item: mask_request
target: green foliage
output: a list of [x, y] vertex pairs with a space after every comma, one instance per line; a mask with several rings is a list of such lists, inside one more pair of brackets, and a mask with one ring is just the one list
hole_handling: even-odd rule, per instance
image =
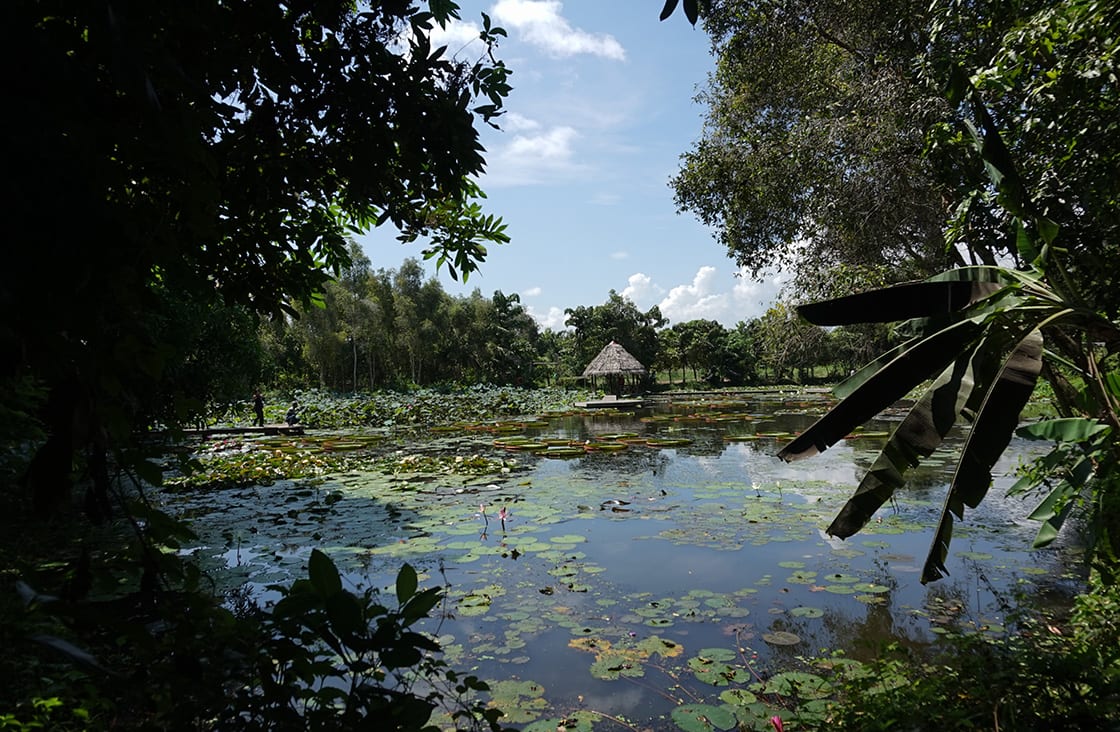
[[0, 287], [6, 322], [0, 330], [0, 394], [6, 399], [31, 383], [47, 392], [39, 417], [46, 435], [27, 479], [45, 514], [64, 503], [73, 482], [69, 467], [90, 456], [100, 514], [107, 513], [106, 454], [126, 455], [134, 432], [157, 419], [171, 426], [194, 421], [210, 401], [222, 403], [249, 389], [260, 370], [255, 340], [247, 336], [253, 314], [282, 315], [310, 302], [348, 262], [347, 235], [391, 220], [406, 238], [426, 237], [445, 264], [465, 276], [486, 256], [485, 244], [507, 241], [502, 222], [482, 212], [473, 180], [484, 168], [477, 126], [500, 117], [510, 72], [491, 52], [504, 31], [486, 24], [481, 37], [487, 52], [474, 64], [453, 59], [430, 43], [433, 28], [459, 16], [456, 3], [434, 1], [428, 9], [397, 2], [366, 8], [339, 1], [295, 7], [274, 3], [234, 6], [213, 0], [189, 5], [164, 1], [106, 9], [78, 3], [49, 8], [23, 0], [8, 7], [8, 62], [38, 69], [35, 80], [13, 86], [9, 96], [21, 112], [4, 120], [5, 202], [21, 215], [12, 218], [10, 271], [51, 275], [6, 277]]
[[756, 275], [773, 268], [794, 272], [798, 291], [813, 298], [832, 297], [817, 273], [850, 267], [890, 269], [894, 278], [926, 276], [959, 259], [944, 250], [941, 229], [947, 213], [941, 195], [940, 165], [922, 154], [925, 126], [947, 114], [938, 92], [915, 82], [911, 69], [914, 55], [922, 46], [925, 6], [905, 0], [862, 5], [842, 1], [712, 0], [699, 16], [710, 37], [717, 67], [698, 99], [708, 107], [703, 136], [682, 157], [681, 169], [672, 182], [677, 205], [711, 226], [730, 257]]
[[[439, 389], [388, 390], [354, 395], [336, 394], [319, 390], [297, 391], [280, 399], [272, 398], [266, 406], [266, 415], [280, 415], [292, 396], [299, 402], [302, 424], [315, 429], [385, 428], [396, 427], [428, 427], [459, 422], [492, 421], [496, 419], [568, 409], [573, 401], [587, 396], [588, 392], [557, 387], [526, 389], [479, 384], [470, 387]], [[248, 424], [251, 419], [251, 402], [244, 401], [217, 424]]]
[[468, 297], [451, 297], [434, 278], [424, 281], [422, 268], [415, 259], [407, 259], [398, 270], [372, 271], [369, 260], [356, 244], [350, 244], [351, 266], [344, 270], [338, 281], [327, 282], [321, 307], [301, 308], [299, 320], [268, 323], [261, 329], [261, 339], [279, 367], [273, 378], [290, 386], [315, 386], [351, 391], [401, 385], [426, 385], [451, 382], [532, 385], [540, 332], [535, 321], [520, 304], [519, 296], [496, 291], [489, 300], [476, 290]]
[[1024, 621], [1020, 631], [1005, 638], [991, 638], [980, 634], [949, 637], [946, 651], [931, 658], [895, 646], [887, 649], [878, 659], [834, 680], [838, 691], [828, 729], [853, 730], [970, 730], [975, 729], [1042, 730], [1065, 724], [1078, 729], [1112, 729], [1120, 720], [1120, 639], [1108, 615], [1096, 615], [1097, 611], [1115, 609], [1115, 591], [1105, 595], [1095, 592], [1079, 600], [1079, 612], [1073, 623], [1065, 627], [1045, 618]]
[[[174, 579], [175, 590], [161, 585], [122, 595], [114, 574], [120, 567], [91, 568], [95, 594], [47, 596], [22, 585], [23, 607], [1, 606], [6, 646], [5, 671], [20, 669], [0, 695], [0, 729], [180, 729], [217, 728], [234, 730], [363, 729], [373, 722], [386, 729], [425, 730], [434, 711], [449, 715], [457, 729], [497, 728], [498, 710], [483, 708], [480, 696], [488, 687], [473, 676], [462, 676], [437, 657], [440, 646], [417, 626], [443, 601], [440, 588], [421, 588], [416, 572], [406, 564], [397, 575], [395, 605], [383, 605], [375, 590], [351, 593], [330, 558], [316, 549], [309, 555], [307, 579], [269, 589], [279, 597], [269, 610], [256, 607], [248, 597], [224, 607], [203, 590], [197, 570], [170, 554], [160, 558], [162, 582]], [[176, 547], [174, 536], [185, 528], [152, 510], [138, 514], [163, 546]]]
[[[954, 520], [983, 500], [991, 480], [990, 469], [1007, 444], [1043, 367], [1043, 335], [1047, 345], [1047, 374], [1067, 416], [1078, 415], [1087, 421], [1044, 424], [1027, 433], [1059, 440], [1058, 447], [1036, 465], [1019, 487], [1034, 479], [1048, 484], [1048, 492], [1030, 517], [1043, 522], [1037, 543], [1050, 543], [1081, 492], [1091, 490], [1098, 551], [1113, 559], [1119, 546], [1116, 515], [1117, 447], [1107, 436], [1119, 429], [1116, 349], [1120, 332], [1113, 296], [1086, 294], [1111, 291], [1114, 268], [1104, 262], [1115, 207], [1072, 204], [1073, 200], [1096, 201], [1094, 165], [1098, 155], [1114, 159], [1114, 140], [1079, 149], [1067, 129], [1046, 134], [1066, 140], [1061, 164], [1072, 173], [1060, 182], [1048, 177], [1059, 151], [1034, 136], [1031, 120], [1065, 117], [1043, 90], [1053, 80], [1085, 70], [1085, 64], [1114, 68], [1115, 44], [1104, 37], [1118, 22], [1098, 5], [1072, 2], [1035, 13], [1025, 8], [1017, 26], [1001, 40], [1015, 51], [1001, 55], [1001, 64], [967, 76], [956, 56], [970, 58], [972, 42], [988, 47], [972, 30], [954, 26], [960, 20], [935, 4], [930, 32], [935, 42], [922, 61], [950, 76], [946, 100], [961, 112], [960, 134], [952, 136], [942, 124], [929, 130], [936, 154], [953, 156], [967, 172], [949, 242], [991, 255], [1004, 249], [1015, 254], [1021, 269], [975, 267], [953, 270], [930, 279], [801, 307], [799, 312], [813, 322], [826, 325], [911, 319], [906, 330], [915, 337], [867, 365], [837, 390], [845, 399], [829, 414], [781, 452], [782, 458], [797, 459], [827, 448], [842, 436], [837, 433], [860, 423], [927, 379], [936, 378], [899, 427], [828, 532], [843, 537], [856, 533], [905, 480], [906, 471], [932, 453], [952, 424], [961, 416], [972, 422], [923, 573], [924, 582], [942, 577]], [[1078, 118], [1086, 130], [1109, 130], [1114, 123], [1115, 88], [1098, 89], [1104, 97], [1091, 113]], [[1063, 28], [1077, 30], [1068, 46], [1038, 50], [1039, 39]], [[1085, 435], [1076, 449], [1065, 444], [1076, 427]], [[1077, 392], [1062, 373], [1072, 373], [1083, 386]], [[1027, 66], [1015, 61], [1020, 50], [1034, 59]], [[1085, 156], [1083, 164], [1066, 161]]]
[[568, 373], [579, 375], [591, 360], [611, 341], [616, 341], [648, 369], [656, 362], [658, 345], [657, 330], [667, 324], [656, 305], [643, 313], [627, 298], [612, 290], [606, 303], [592, 307], [582, 306], [565, 309], [565, 323], [573, 332], [563, 356]]
[[337, 568], [326, 554], [313, 549], [309, 559], [308, 576], [289, 587], [270, 587], [281, 596], [262, 622], [268, 639], [253, 659], [260, 677], [259, 686], [242, 688], [232, 706], [230, 722], [238, 729], [361, 729], [375, 722], [379, 728], [399, 730], [427, 729], [432, 714], [446, 700], [460, 707], [451, 709], [457, 726], [486, 726], [495, 731], [500, 711], [484, 709], [479, 702], [465, 703], [467, 696], [488, 690], [488, 686], [473, 676], [462, 677], [432, 655], [440, 646], [429, 636], [413, 628], [443, 600], [440, 588], [421, 589], [414, 568], [404, 564], [396, 579], [396, 608], [382, 605], [376, 592], [368, 589], [359, 595], [346, 590]]
[[797, 317], [795, 312], [782, 302], [778, 302], [769, 308], [765, 314], [756, 321], [754, 335], [760, 365], [769, 371], [773, 380], [778, 383], [783, 383], [788, 379], [792, 371], [796, 371], [803, 384], [814, 366], [826, 364], [831, 360], [828, 351], [828, 335], [824, 330]]

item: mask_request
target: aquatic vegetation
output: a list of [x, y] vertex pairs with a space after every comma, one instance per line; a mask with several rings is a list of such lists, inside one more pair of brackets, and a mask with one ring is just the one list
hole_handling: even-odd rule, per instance
[[[400, 436], [393, 431], [310, 434], [300, 440], [246, 442], [199, 454], [200, 462], [277, 459], [274, 483], [209, 483], [211, 490], [166, 492], [163, 499], [178, 513], [206, 518], [196, 553], [207, 566], [222, 568], [229, 581], [259, 588], [298, 574], [311, 546], [324, 549], [354, 587], [385, 587], [402, 561], [413, 565], [423, 582], [439, 577], [446, 595], [437, 630], [442, 647], [501, 693], [492, 703], [511, 714], [501, 722], [531, 729], [590, 729], [614, 725], [609, 687], [641, 681], [642, 713], [685, 729], [711, 729], [730, 720], [746, 729], [770, 729], [775, 714], [790, 726], [824, 718], [823, 685], [788, 676], [786, 685], [761, 683], [785, 672], [813, 673], [825, 680], [838, 671], [816, 668], [792, 655], [823, 647], [844, 647], [869, 612], [891, 614], [907, 643], [926, 644], [964, 632], [1003, 635], [1012, 627], [987, 588], [968, 589], [987, 604], [978, 609], [951, 594], [939, 604], [916, 589], [913, 540], [937, 506], [918, 493], [879, 515], [872, 535], [856, 545], [828, 541], [822, 534], [834, 503], [850, 492], [854, 462], [875, 451], [876, 439], [856, 439], [834, 450], [820, 472], [795, 471], [774, 458], [771, 435], [796, 432], [813, 418], [811, 406], [791, 408], [784, 416], [768, 416], [750, 404], [736, 403], [725, 420], [717, 409], [689, 408], [704, 419], [681, 421], [599, 413], [462, 420]], [[988, 580], [1023, 589], [1045, 577], [1031, 572], [1038, 558], [1010, 551], [1007, 527], [989, 541], [978, 526], [970, 550], [995, 557]], [[767, 439], [738, 442], [725, 438], [745, 425], [762, 428]], [[280, 474], [308, 458], [308, 473]]]

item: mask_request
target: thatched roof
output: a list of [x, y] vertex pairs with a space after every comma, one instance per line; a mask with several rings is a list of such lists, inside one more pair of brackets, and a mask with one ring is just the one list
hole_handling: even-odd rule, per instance
[[583, 377], [590, 377], [612, 375], [638, 375], [647, 373], [645, 367], [618, 343], [611, 340], [588, 365], [583, 372]]

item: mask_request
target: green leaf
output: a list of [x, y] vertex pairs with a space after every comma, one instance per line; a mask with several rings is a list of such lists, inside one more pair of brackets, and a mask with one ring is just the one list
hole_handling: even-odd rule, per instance
[[1110, 429], [1107, 425], [1095, 420], [1075, 417], [1042, 421], [1021, 428], [1017, 431], [1018, 435], [1027, 439], [1077, 443], [1085, 441]]
[[418, 585], [418, 579], [417, 574], [410, 564], [405, 563], [401, 568], [398, 573], [396, 580], [396, 593], [399, 604], [403, 606], [416, 592]]
[[442, 591], [438, 588], [428, 588], [412, 596], [408, 602], [401, 609], [402, 623], [407, 626], [427, 616], [434, 607], [439, 604], [443, 597]]
[[922, 382], [943, 370], [967, 344], [971, 343], [981, 333], [981, 325], [971, 320], [963, 320], [918, 341], [884, 366], [803, 433], [780, 451], [777, 456], [788, 462], [813, 456], [841, 440], [854, 429], [903, 397]]
[[31, 640], [54, 649], [88, 670], [115, 675], [98, 661], [93, 655], [66, 640], [52, 635], [38, 634], [30, 637]]
[[955, 422], [974, 385], [971, 353], [966, 352], [945, 370], [912, 408], [895, 430], [856, 490], [826, 531], [830, 535], [846, 538], [858, 532], [905, 481], [905, 473], [931, 454], [936, 449]]
[[874, 322], [885, 323], [954, 312], [966, 306], [972, 301], [973, 283], [965, 281], [922, 281], [903, 284], [824, 301], [798, 306], [797, 310], [800, 315], [811, 323], [822, 326], [835, 326]]
[[735, 726], [736, 721], [732, 707], [724, 705], [718, 706], [703, 704], [686, 704], [673, 709], [671, 716], [678, 727], [686, 732], [707, 732], [711, 730], [729, 730]]
[[309, 561], [309, 580], [322, 597], [328, 598], [342, 591], [342, 584], [340, 575], [333, 561], [324, 553], [317, 549], [313, 549]]
[[[961, 451], [956, 470], [947, 492], [939, 523], [924, 565], [921, 580], [924, 584], [947, 575], [945, 564], [955, 516], [963, 520], [965, 506], [976, 509], [990, 488], [992, 467], [1006, 448], [1018, 423], [1020, 413], [1032, 394], [1041, 370], [1043, 341], [1040, 332], [1031, 331], [1016, 347], [1001, 366], [999, 374], [985, 394], [972, 428]], [[989, 379], [979, 379], [978, 390]]]
[[361, 604], [355, 596], [348, 592], [337, 592], [327, 597], [325, 605], [328, 619], [335, 634], [341, 638], [352, 638], [359, 635], [366, 629]]
[[1093, 474], [1094, 468], [1093, 459], [1089, 456], [1083, 456], [1068, 472], [1063, 480], [1059, 481], [1028, 518], [1042, 522], [1034, 543], [1034, 548], [1040, 548], [1049, 544], [1058, 536], [1061, 527], [1072, 508], [1074, 499], [1085, 486]]

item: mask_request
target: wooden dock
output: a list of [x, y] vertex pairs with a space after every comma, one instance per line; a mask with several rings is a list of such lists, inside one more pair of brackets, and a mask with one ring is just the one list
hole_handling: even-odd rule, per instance
[[304, 425], [269, 424], [262, 426], [230, 427], [211, 427], [196, 429], [185, 429], [181, 431], [183, 435], [190, 437], [233, 436], [239, 435], [262, 434], [267, 436], [286, 435], [304, 435]]
[[599, 399], [573, 403], [576, 408], [585, 409], [609, 408], [620, 409], [635, 409], [643, 407], [645, 402], [643, 398], [623, 398], [613, 395], [607, 395]]

